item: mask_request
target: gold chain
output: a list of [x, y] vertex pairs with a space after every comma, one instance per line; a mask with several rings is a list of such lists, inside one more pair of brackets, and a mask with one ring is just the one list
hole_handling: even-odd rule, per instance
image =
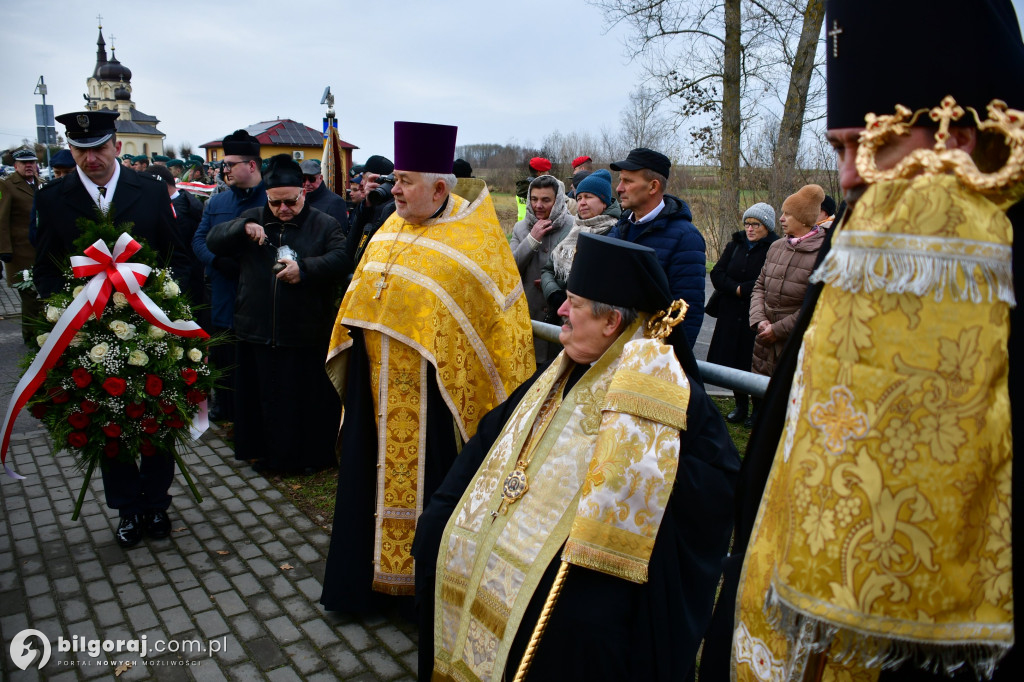
[[395, 253], [395, 246], [398, 242], [404, 230], [405, 224], [403, 224], [399, 231], [396, 233], [389, 250], [384, 267], [381, 272], [378, 282], [374, 285], [377, 290], [373, 298], [378, 300], [382, 292], [388, 286], [386, 279], [391, 269], [401, 255], [407, 250], [412, 247], [419, 238], [426, 232], [426, 228], [415, 236], [412, 241], [405, 245], [402, 249]]

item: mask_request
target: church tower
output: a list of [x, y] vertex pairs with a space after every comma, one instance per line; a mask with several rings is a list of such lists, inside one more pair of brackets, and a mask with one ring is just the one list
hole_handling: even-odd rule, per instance
[[106, 110], [118, 112], [119, 117], [116, 123], [117, 137], [122, 143], [122, 154], [143, 155], [163, 154], [165, 135], [157, 129], [158, 118], [138, 111], [131, 98], [132, 88], [131, 83], [132, 71], [117, 60], [113, 35], [111, 39], [111, 55], [108, 61], [105, 43], [100, 22], [94, 71], [87, 80], [86, 109], [91, 110]]

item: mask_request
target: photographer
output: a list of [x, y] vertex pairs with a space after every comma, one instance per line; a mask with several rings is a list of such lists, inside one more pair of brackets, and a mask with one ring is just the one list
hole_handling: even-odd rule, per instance
[[375, 155], [370, 157], [363, 166], [362, 194], [364, 198], [354, 209], [354, 218], [348, 235], [347, 250], [354, 266], [358, 264], [366, 245], [373, 235], [395, 210], [395, 202], [391, 195], [392, 182], [379, 183], [381, 176], [388, 176], [394, 171], [394, 164], [384, 156]]

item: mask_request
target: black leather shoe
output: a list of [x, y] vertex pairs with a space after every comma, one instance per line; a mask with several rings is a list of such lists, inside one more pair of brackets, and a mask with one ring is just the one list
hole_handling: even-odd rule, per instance
[[171, 529], [171, 525], [168, 514], [165, 510], [151, 512], [146, 514], [145, 519], [145, 532], [148, 537], [156, 539], [161, 539], [166, 538], [170, 535]]
[[744, 421], [747, 417], [746, 411], [740, 411], [734, 408], [724, 419], [729, 423], [739, 423]]
[[756, 415], [752, 414], [746, 418], [743, 424], [746, 428], [752, 428], [754, 423], [755, 416]]
[[129, 548], [138, 544], [142, 539], [142, 517], [136, 514], [121, 517], [119, 525], [115, 533], [115, 538], [118, 544], [124, 548]]

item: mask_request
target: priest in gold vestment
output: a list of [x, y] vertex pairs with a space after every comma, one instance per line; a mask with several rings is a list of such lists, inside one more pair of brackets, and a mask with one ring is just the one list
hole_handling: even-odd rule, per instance
[[326, 366], [345, 407], [340, 438], [340, 466], [334, 526], [321, 601], [326, 609], [360, 614], [380, 608], [382, 595], [413, 595], [414, 565], [410, 550], [419, 514], [484, 415], [535, 371], [529, 314], [519, 275], [484, 182], [468, 178], [458, 183], [451, 173], [457, 128], [423, 123], [395, 122], [395, 212], [370, 240], [338, 312]]
[[[665, 340], [685, 305], [679, 300], [670, 308], [670, 287], [653, 249], [600, 235], [581, 234], [568, 283], [568, 298], [557, 312], [566, 319], [559, 337], [565, 349], [485, 418], [421, 516], [416, 542], [420, 680], [512, 680], [522, 668], [530, 680], [633, 680], [673, 682], [688, 679], [711, 609], [732, 526], [729, 505], [739, 459], [720, 414], [705, 392], [682, 327]], [[542, 634], [536, 634], [542, 607], [554, 603]]]

